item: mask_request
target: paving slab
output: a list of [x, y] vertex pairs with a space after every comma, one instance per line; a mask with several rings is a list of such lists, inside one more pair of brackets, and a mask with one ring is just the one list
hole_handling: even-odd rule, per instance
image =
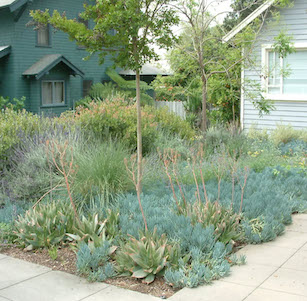
[[230, 276], [221, 279], [220, 282], [225, 282], [234, 283], [242, 285], [254, 287], [254, 288], [258, 286], [266, 279], [275, 272], [277, 268], [273, 266], [255, 264], [247, 263], [246, 265], [240, 266], [235, 266], [231, 267], [231, 272]]
[[304, 213], [300, 214], [296, 214], [292, 215], [292, 218], [295, 219], [302, 219], [307, 220], [307, 213]]
[[5, 298], [1, 296], [0, 297], [0, 301], [12, 301], [12, 300]]
[[90, 296], [83, 299], [81, 300], [84, 301], [157, 301], [162, 299], [153, 296], [144, 294], [137, 292], [116, 287], [117, 286], [111, 286], [110, 284], [110, 286], [103, 290]]
[[0, 293], [2, 289], [8, 287], [12, 285], [20, 282], [37, 276], [51, 271], [49, 268], [38, 265], [17, 259], [9, 257], [0, 260]]
[[0, 260], [3, 259], [4, 259], [8, 257], [2, 254], [0, 254]]
[[265, 246], [281, 247], [286, 248], [295, 249], [299, 249], [306, 244], [307, 247], [307, 233], [296, 232], [292, 231], [286, 231], [285, 233], [280, 236], [279, 236], [273, 241], [272, 241], [265, 243]]
[[281, 292], [258, 288], [250, 295], [243, 301], [272, 301], [276, 300], [281, 301], [307, 301], [307, 297], [296, 295]]
[[280, 268], [259, 287], [267, 289], [284, 292], [297, 295], [307, 296], [307, 271], [301, 271], [290, 269]]
[[285, 268], [294, 269], [296, 270], [305, 271], [307, 272], [307, 250], [299, 250], [281, 267]]
[[300, 249], [302, 250], [307, 251], [307, 243]]
[[305, 215], [297, 215], [293, 217], [293, 223], [287, 227], [287, 231], [291, 231], [307, 233], [307, 217], [306, 219]]
[[285, 248], [272, 246], [268, 246], [265, 244], [261, 244], [257, 245], [248, 245], [246, 246], [238, 252], [238, 255], [246, 255], [247, 259], [247, 263], [250, 263], [266, 265], [278, 267], [282, 265], [286, 261], [290, 258], [297, 249], [291, 248]]
[[6, 289], [0, 290], [0, 295], [16, 301], [77, 301], [107, 288], [109, 285], [102, 283], [90, 283], [84, 279], [70, 274], [58, 271], [52, 271], [12, 286]]
[[189, 288], [185, 288], [181, 290], [177, 293], [168, 299], [174, 301], [233, 301], [241, 301], [246, 297], [252, 292], [254, 288], [242, 285], [218, 281], [214, 281], [211, 285], [206, 285], [191, 289]]

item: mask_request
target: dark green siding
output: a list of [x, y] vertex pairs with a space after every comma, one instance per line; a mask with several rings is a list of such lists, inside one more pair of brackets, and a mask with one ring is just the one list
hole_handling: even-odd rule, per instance
[[[0, 58], [0, 95], [5, 96], [10, 96], [10, 97], [14, 96], [15, 85], [13, 72], [10, 70], [13, 70], [13, 56], [11, 53], [10, 60], [7, 56]], [[13, 16], [8, 9], [2, 9], [0, 12], [0, 46], [12, 45], [14, 28], [15, 24], [14, 23]]]
[[[41, 93], [40, 82], [35, 79], [28, 79], [22, 76], [22, 73], [42, 57], [48, 54], [62, 54], [74, 65], [84, 72], [86, 79], [92, 79], [94, 83], [108, 78], [105, 73], [106, 68], [112, 64], [110, 60], [106, 59], [104, 65], [98, 65], [98, 56], [94, 55], [90, 60], [86, 61], [82, 60], [87, 54], [86, 50], [79, 49], [74, 42], [69, 41], [67, 34], [59, 31], [51, 31], [51, 47], [36, 47], [36, 32], [33, 28], [26, 25], [31, 19], [29, 15], [29, 11], [39, 9], [43, 10], [47, 8], [51, 11], [55, 9], [61, 12], [65, 11], [68, 18], [76, 18], [83, 9], [83, 0], [35, 0], [28, 4], [27, 8], [18, 21], [19, 22], [13, 22], [13, 16], [8, 10], [4, 9], [0, 10], [0, 46], [8, 44], [12, 46], [12, 51], [8, 58], [6, 66], [2, 63], [3, 59], [0, 59], [0, 69], [3, 79], [7, 84], [1, 88], [0, 93], [2, 95], [19, 98], [23, 96], [27, 97], [27, 109], [37, 113], [48, 110], [41, 107]], [[74, 102], [78, 100], [82, 97], [82, 80], [80, 76], [69, 76], [67, 74], [58, 74], [59, 78], [52, 79], [61, 79], [65, 76], [67, 107], [47, 108], [50, 111], [58, 113], [72, 107]], [[49, 75], [53, 77], [57, 76], [57, 72], [53, 69]]]

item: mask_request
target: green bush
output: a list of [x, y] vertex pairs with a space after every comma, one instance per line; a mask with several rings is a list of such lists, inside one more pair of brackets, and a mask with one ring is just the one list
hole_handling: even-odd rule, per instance
[[7, 245], [11, 243], [15, 240], [16, 236], [13, 233], [13, 228], [11, 224], [1, 223], [0, 221], [0, 251], [1, 249], [1, 245]]
[[41, 129], [41, 118], [38, 116], [28, 112], [24, 110], [18, 112], [11, 109], [7, 109], [0, 112], [0, 163], [2, 166], [6, 164], [6, 161], [10, 155], [9, 151], [16, 145], [21, 141], [21, 139], [29, 135], [32, 135]]
[[205, 135], [204, 145], [206, 154], [212, 154], [221, 151], [228, 153], [232, 155], [233, 153], [240, 154], [246, 153], [248, 149], [248, 141], [245, 135], [238, 129], [234, 127], [233, 128], [229, 128], [219, 126], [215, 127], [212, 127], [208, 129]]
[[16, 98], [14, 98], [11, 100], [7, 97], [5, 98], [1, 96], [0, 97], [0, 111], [7, 110], [5, 109], [10, 109], [15, 111], [19, 111], [23, 109], [25, 105], [25, 102], [26, 98], [24, 97], [23, 96], [20, 100]]
[[277, 125], [276, 129], [272, 131], [270, 137], [276, 146], [280, 145], [281, 143], [286, 144], [293, 140], [301, 140], [307, 142], [307, 131], [305, 130], [296, 130], [290, 125], [285, 125], [279, 124], [281, 125]]
[[51, 158], [47, 158], [45, 143], [38, 143], [29, 138], [25, 145], [16, 147], [10, 158], [10, 168], [5, 170], [3, 174], [2, 182], [6, 192], [12, 200], [25, 200], [32, 201], [36, 200], [49, 190], [60, 182], [62, 182], [62, 177], [55, 172]]
[[[81, 152], [86, 148], [88, 140], [78, 131], [71, 132], [66, 130], [61, 127], [55, 129], [50, 125], [46, 130], [24, 137], [20, 143], [11, 151], [9, 168], [5, 169], [1, 181], [7, 195], [13, 200], [22, 200], [33, 201], [39, 198], [48, 191], [56, 186], [56, 190], [64, 190], [64, 181], [63, 177], [58, 171], [52, 159], [50, 142], [55, 141], [62, 146], [67, 142], [70, 143], [67, 152], [74, 155]], [[57, 161], [58, 161], [58, 154], [54, 154]], [[49, 141], [49, 147], [46, 146]]]
[[[88, 108], [78, 108], [75, 115], [76, 124], [81, 126], [82, 130], [88, 133], [94, 134], [97, 138], [101, 138], [105, 139], [111, 137], [120, 139], [132, 150], [136, 149], [137, 135], [137, 117], [135, 105], [130, 105], [126, 102], [121, 100], [115, 101], [108, 101], [96, 103], [91, 103]], [[190, 139], [194, 137], [195, 133], [188, 123], [179, 117], [164, 110], [157, 110], [149, 106], [143, 108], [142, 115], [142, 141], [144, 153], [148, 153], [152, 148], [157, 137], [157, 129], [160, 129], [171, 134], [177, 134], [182, 138]]]
[[[91, 103], [88, 108], [79, 107], [76, 112], [75, 117], [76, 123], [81, 126], [81, 129], [86, 133], [93, 135], [97, 138], [101, 138], [106, 139], [111, 137], [121, 139], [125, 142], [128, 147], [134, 149], [136, 148], [137, 130], [137, 124], [136, 107], [129, 105], [124, 101], [104, 101], [106, 102]], [[142, 122], [143, 148], [144, 152], [148, 152], [150, 150], [152, 143], [155, 139], [156, 135], [156, 125], [152, 117], [145, 113], [144, 112]]]
[[174, 113], [168, 111], [168, 109], [166, 108], [155, 109], [155, 108], [148, 106], [144, 108], [144, 112], [150, 115], [153, 115], [153, 120], [158, 124], [159, 128], [167, 133], [171, 134], [175, 134], [179, 136], [180, 138], [190, 140], [195, 138], [196, 133], [189, 123]]
[[256, 125], [252, 125], [249, 130], [247, 134], [247, 137], [252, 140], [267, 141], [269, 138], [269, 134], [267, 129], [257, 129], [257, 127]]

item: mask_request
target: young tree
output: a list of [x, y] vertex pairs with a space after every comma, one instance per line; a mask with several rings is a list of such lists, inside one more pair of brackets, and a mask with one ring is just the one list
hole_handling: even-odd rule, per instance
[[179, 22], [174, 9], [170, 6], [172, 0], [94, 0], [84, 5], [84, 11], [79, 16], [84, 20], [89, 21], [91, 26], [89, 28], [85, 26], [84, 22], [79, 22], [75, 19], [68, 19], [65, 13], [61, 14], [55, 10], [51, 15], [49, 10], [41, 11], [31, 11], [31, 15], [37, 24], [50, 24], [56, 29], [66, 32], [71, 40], [75, 40], [80, 45], [84, 46], [90, 55], [94, 53], [98, 53], [102, 64], [104, 58], [107, 54], [111, 54], [116, 65], [123, 68], [134, 70], [136, 74], [136, 96], [137, 118], [137, 159], [138, 163], [137, 172], [137, 194], [140, 195], [141, 191], [142, 165], [142, 145], [141, 122], [140, 85], [140, 70], [147, 61], [159, 59], [154, 49], [154, 45], [167, 48], [171, 46], [175, 37], [174, 37], [171, 27]]
[[[184, 33], [188, 31], [189, 35], [184, 34], [177, 47], [183, 51], [192, 59], [201, 78], [202, 88], [202, 116], [201, 129], [205, 132], [207, 125], [207, 112], [206, 112], [208, 93], [208, 84], [211, 77], [224, 74], [231, 78], [231, 73], [234, 68], [246, 60], [250, 55], [257, 40], [256, 38], [265, 23], [266, 16], [271, 12], [268, 8], [263, 14], [247, 27], [231, 41], [227, 43], [223, 43], [223, 36], [225, 35], [224, 28], [218, 24], [218, 17], [225, 12], [214, 13], [214, 7], [212, 7], [215, 1], [207, 0], [181, 0], [176, 6], [176, 8], [182, 16]], [[261, 2], [260, 0], [248, 0], [249, 5], [244, 8], [249, 9], [253, 3], [257, 4]], [[276, 0], [276, 4], [280, 4], [284, 5], [288, 4], [289, 0]], [[255, 103], [266, 112], [265, 99], [262, 103]], [[244, 49], [244, 55], [242, 55], [242, 49]]]

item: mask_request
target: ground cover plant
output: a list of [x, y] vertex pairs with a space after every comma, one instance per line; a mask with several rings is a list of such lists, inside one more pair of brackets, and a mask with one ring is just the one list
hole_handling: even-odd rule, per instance
[[[148, 139], [144, 163], [142, 193], [136, 195], [134, 178], [135, 148], [135, 108], [121, 100], [93, 104], [65, 114], [56, 120], [34, 117], [37, 130], [31, 126], [31, 131], [18, 131], [17, 138], [6, 150], [1, 177], [0, 238], [2, 246], [22, 247], [28, 250], [48, 249], [49, 258], [57, 259], [60, 249], [71, 248], [76, 252], [76, 272], [92, 281], [104, 281], [109, 278], [128, 276], [148, 284], [164, 279], [173, 288], [194, 287], [227, 276], [234, 264], [244, 264], [246, 258], [238, 257], [233, 251], [240, 245], [248, 243], [256, 244], [272, 240], [284, 232], [285, 226], [291, 223], [291, 214], [307, 210], [307, 178], [305, 133], [291, 130], [268, 133], [252, 131], [247, 135], [234, 128], [210, 128], [205, 138], [197, 133], [186, 122], [167, 112], [148, 107], [144, 108], [144, 136], [148, 126]], [[1, 113], [19, 117], [23, 120], [25, 112], [16, 113], [8, 111]]]

